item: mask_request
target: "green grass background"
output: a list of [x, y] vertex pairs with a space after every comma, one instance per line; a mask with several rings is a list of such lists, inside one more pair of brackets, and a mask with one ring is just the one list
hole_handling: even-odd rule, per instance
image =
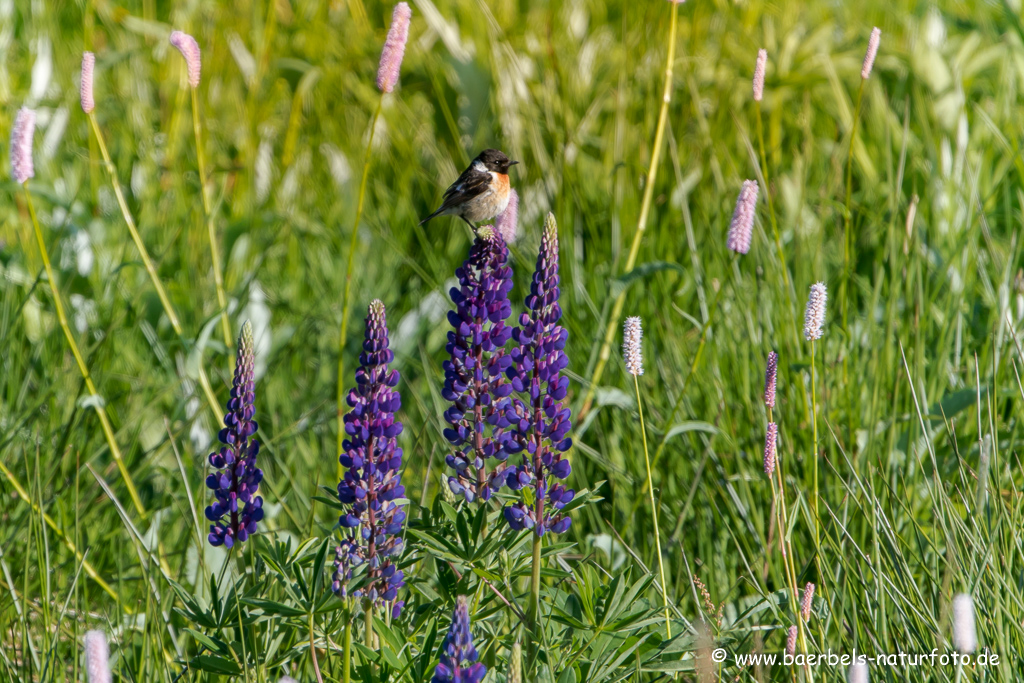
[[[974, 594], [980, 642], [1003, 657], [994, 669], [872, 669], [873, 680], [1015, 680], [1024, 654], [1020, 356], [1015, 331], [1024, 317], [1020, 256], [1024, 34], [1019, 3], [848, 3], [690, 2], [681, 6], [669, 126], [637, 272], [622, 276], [641, 201], [663, 84], [669, 2], [417, 0], [400, 85], [384, 102], [369, 161], [369, 181], [352, 276], [353, 324], [344, 351], [349, 375], [356, 364], [360, 321], [371, 298], [385, 301], [402, 382], [406, 486], [414, 502], [435, 498], [444, 457], [442, 383], [448, 287], [469, 246], [468, 231], [453, 218], [416, 226], [476, 151], [494, 145], [522, 162], [512, 173], [521, 201], [513, 302], [520, 311], [547, 211], [558, 219], [573, 408], [587, 391], [615, 293], [626, 287], [625, 314], [644, 317], [646, 369], [641, 385], [652, 448], [674, 429], [654, 473], [670, 592], [684, 619], [698, 621], [706, 608], [693, 577], [725, 608], [714, 636], [738, 650], [781, 650], [787, 622], [772, 610], [746, 611], [785, 585], [769, 535], [771, 492], [760, 468], [766, 416], [759, 398], [766, 353], [780, 352], [778, 418], [797, 572], [820, 587], [810, 631], [813, 650], [916, 652], [948, 647], [951, 595]], [[150, 549], [184, 586], [196, 582], [197, 549], [177, 449], [199, 509], [206, 505], [201, 472], [216, 419], [193, 386], [200, 356], [221, 402], [226, 400], [234, 356], [221, 339], [183, 62], [166, 40], [172, 27], [192, 31], [203, 48], [202, 122], [234, 333], [246, 317], [255, 323], [258, 359], [257, 402], [269, 530], [324, 536], [336, 514], [310, 497], [336, 481], [336, 374], [345, 267], [370, 121], [379, 97], [373, 80], [392, 5], [359, 1], [0, 3], [0, 130], [9, 131], [17, 108], [27, 102], [39, 112], [32, 191], [75, 328], [146, 509], [145, 520], [134, 513], [56, 319], [21, 189], [5, 173], [0, 192], [0, 459], [11, 476], [0, 477], [0, 679], [36, 681], [52, 647], [48, 681], [80, 677], [76, 640], [88, 626], [116, 632], [124, 680], [169, 681], [178, 671], [155, 654], [173, 648], [157, 616], [175, 603], [86, 465], [107, 481]], [[633, 384], [614, 348], [590, 413], [574, 420], [573, 487], [599, 489], [603, 501], [576, 512], [565, 560], [620, 573], [636, 556], [652, 567], [655, 553]], [[190, 339], [182, 345], [171, 329], [127, 233], [78, 100], [78, 63], [85, 48], [97, 52], [96, 111], [132, 210]], [[762, 194], [752, 250], [734, 262], [723, 241], [741, 181], [760, 178], [750, 82], [758, 47], [769, 54], [763, 110], [768, 167], [785, 259], [780, 263]], [[818, 345], [821, 553], [814, 563], [809, 348], [799, 333], [808, 286], [825, 281], [831, 297], [824, 341]], [[884, 32], [853, 147], [852, 240], [848, 330], [842, 328], [844, 176], [864, 48], [874, 25]], [[63, 538], [88, 549], [88, 560], [123, 599], [117, 604], [83, 574]], [[727, 668], [722, 680], [789, 680], [790, 672]], [[697, 370], [679, 397], [718, 289], [723, 289]], [[495, 628], [485, 637], [503, 681], [501, 636]], [[842, 681], [843, 670], [825, 669], [815, 677]]]

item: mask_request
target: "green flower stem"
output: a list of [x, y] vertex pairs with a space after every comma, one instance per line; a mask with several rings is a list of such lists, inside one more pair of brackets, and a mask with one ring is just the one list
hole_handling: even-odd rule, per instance
[[221, 260], [207, 184], [207, 177], [205, 159], [201, 137], [201, 128], [197, 88], [190, 88], [191, 94], [193, 124], [196, 142], [197, 165], [200, 178], [201, 192], [210, 245], [216, 293], [220, 311], [223, 340], [226, 347], [230, 349], [233, 344], [227, 309], [227, 303], [221, 269]]
[[124, 462], [102, 399], [95, 386], [84, 358], [70, 329], [61, 298], [58, 285], [51, 264], [43, 235], [26, 181], [23, 187], [28, 208], [50, 286], [59, 323], [78, 366], [91, 398], [91, 404], [98, 417], [109, 448], [124, 481], [136, 510], [142, 518], [146, 518], [145, 511], [136, 488]]
[[[643, 197], [636, 230], [623, 272], [628, 273], [634, 268], [643, 236], [647, 226], [648, 217], [653, 198], [654, 189], [671, 99], [677, 28], [678, 3], [672, 1], [665, 73], [664, 92], [658, 118], [650, 163], [645, 184]], [[598, 386], [610, 356], [611, 346], [616, 336], [625, 301], [625, 288], [616, 297], [593, 374], [579, 414], [580, 421], [589, 412]]]
[[[358, 240], [358, 229], [363, 211], [375, 130], [381, 113], [383, 100], [382, 94], [372, 119], [364, 159], [364, 164], [357, 202], [356, 212], [351, 234], [347, 262], [343, 299], [343, 306], [339, 334], [338, 358], [337, 411], [337, 452], [341, 453], [344, 434], [343, 416], [345, 411], [344, 398], [344, 352], [348, 331], [348, 325], [351, 306], [351, 285], [355, 252]], [[343, 475], [343, 468], [339, 463], [338, 468], [339, 476]]]
[[[722, 292], [727, 284], [724, 280], [712, 300], [712, 306], [707, 318], [701, 330], [700, 340], [689, 369], [682, 386], [674, 402], [673, 407], [665, 423], [666, 427], [652, 460], [652, 466], [656, 467], [666, 446], [670, 429], [682, 405], [689, 384], [695, 373], [705, 347], [708, 332], [717, 312]], [[726, 277], [737, 269], [729, 268]], [[645, 493], [647, 485], [645, 481], [644, 490], [640, 493]]]
[[351, 683], [351, 658], [352, 636], [352, 628], [353, 616], [351, 607], [348, 607], [346, 611], [343, 639], [343, 661], [342, 659], [343, 674], [342, 683]]
[[657, 505], [653, 489], [651, 467], [651, 461], [649, 457], [645, 426], [638, 376], [634, 374], [634, 384], [639, 415], [646, 466], [647, 486], [650, 498], [651, 508], [654, 526], [657, 556], [665, 616], [667, 638], [672, 639], [671, 621], [667, 595], [667, 588], [661, 547]]
[[[756, 126], [761, 167], [761, 171], [765, 184], [765, 193], [767, 200], [769, 212], [769, 217], [778, 254], [780, 268], [782, 272], [783, 282], [786, 295], [787, 307], [790, 315], [794, 315], [793, 301], [787, 264], [778, 227], [773, 198], [770, 185], [767, 161], [764, 142], [761, 102], [755, 102], [756, 120]], [[792, 328], [795, 342], [798, 343], [796, 318], [792, 317]]]
[[[136, 246], [144, 265], [173, 329], [181, 341], [185, 343], [184, 333], [178, 316], [163, 286], [153, 262], [142, 240], [127, 204], [113, 164], [100, 129], [94, 112], [89, 112], [88, 117], [110, 179], [112, 188], [132, 239]], [[221, 405], [215, 395], [202, 363], [200, 363], [198, 370], [200, 383], [208, 403], [215, 416], [219, 419], [221, 414]]]
[[530, 599], [527, 612], [527, 625], [533, 635], [528, 641], [528, 662], [534, 661], [538, 648], [536, 635], [539, 628], [540, 606], [541, 564], [542, 537], [534, 530], [530, 530], [533, 536], [531, 586]]

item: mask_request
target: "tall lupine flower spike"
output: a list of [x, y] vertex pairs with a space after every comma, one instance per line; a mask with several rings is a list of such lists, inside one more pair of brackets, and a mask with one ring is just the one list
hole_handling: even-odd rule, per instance
[[861, 76], [863, 80], [869, 79], [878, 50], [880, 41], [881, 32], [879, 28], [874, 27], [870, 36], [868, 45], [863, 62]]
[[[400, 379], [399, 372], [388, 367], [395, 357], [389, 346], [385, 307], [378, 299], [369, 304], [359, 368], [355, 372], [357, 386], [348, 393], [347, 402], [351, 409], [343, 418], [346, 436], [339, 460], [346, 471], [337, 489], [339, 501], [348, 509], [339, 519], [342, 529], [359, 529], [336, 550], [334, 588], [342, 597], [353, 566], [368, 563], [368, 575], [365, 585], [351, 594], [356, 597], [365, 597], [373, 603], [394, 602], [398, 591], [404, 584], [404, 576], [391, 559], [403, 550], [402, 530], [406, 516], [400, 501], [406, 494], [400, 478], [403, 451], [397, 444], [397, 437], [402, 431], [402, 424], [393, 415], [401, 408], [401, 399], [396, 387]], [[393, 609], [400, 610], [401, 602], [393, 604]]]
[[756, 181], [744, 180], [738, 196], [727, 237], [727, 247], [740, 254], [747, 254], [750, 247], [759, 187]]
[[798, 628], [797, 625], [791, 625], [788, 630], [785, 648], [785, 653], [791, 656], [795, 655], [798, 632]]
[[474, 647], [469, 614], [468, 601], [465, 596], [458, 596], [450, 628], [443, 642], [440, 662], [436, 668], [432, 683], [480, 683], [486, 675], [487, 669], [482, 663], [477, 662], [478, 654]]
[[80, 94], [81, 107], [84, 113], [89, 114], [94, 110], [95, 104], [93, 92], [93, 84], [95, 61], [95, 55], [91, 52], [87, 51], [83, 53], [81, 71]]
[[627, 371], [630, 375], [643, 376], [642, 337], [642, 322], [639, 316], [628, 317], [624, 322], [623, 337], [623, 354]]
[[176, 48], [182, 55], [186, 62], [189, 83], [192, 88], [198, 87], [200, 81], [201, 69], [201, 53], [199, 45], [194, 37], [181, 31], [176, 30], [171, 33], [169, 40], [170, 44]]
[[518, 212], [519, 198], [516, 189], [510, 190], [509, 201], [505, 211], [498, 215], [495, 221], [495, 228], [507, 245], [515, 242], [517, 236], [518, 220]]
[[767, 425], [763, 461], [765, 474], [771, 479], [775, 469], [777, 456], [777, 447], [778, 431], [776, 423], [772, 422]]
[[517, 641], [513, 646], [510, 653], [509, 670], [507, 678], [507, 683], [523, 683], [522, 664], [522, 659], [521, 644]]
[[826, 286], [822, 281], [811, 286], [807, 305], [805, 310], [804, 329], [805, 339], [809, 341], [820, 339], [823, 333], [822, 329], [825, 319], [827, 300]]
[[764, 83], [767, 54], [766, 50], [760, 49], [758, 52], [753, 79], [753, 99], [757, 102], [761, 102], [763, 98]]
[[246, 320], [239, 336], [233, 385], [224, 420], [225, 428], [220, 431], [218, 437], [223, 447], [209, 455], [209, 464], [217, 470], [207, 477], [206, 483], [218, 500], [204, 511], [210, 523], [209, 543], [214, 546], [222, 545], [230, 549], [236, 542], [241, 543], [257, 531], [257, 523], [264, 518], [263, 501], [257, 493], [264, 474], [256, 465], [260, 446], [258, 440], [252, 438], [259, 428], [254, 418], [254, 342], [252, 324]]
[[111, 683], [112, 677], [109, 662], [109, 652], [106, 634], [100, 630], [90, 630], [84, 635], [83, 646], [85, 655], [88, 683]]
[[34, 177], [34, 168], [32, 148], [35, 128], [35, 111], [23, 106], [17, 113], [11, 135], [10, 154], [12, 169], [12, 176], [18, 184], [23, 184], [29, 179]]
[[952, 612], [953, 624], [952, 637], [954, 648], [959, 652], [965, 654], [971, 654], [978, 648], [973, 599], [969, 594], [961, 593], [954, 597], [952, 605]]
[[810, 617], [813, 604], [813, 598], [815, 591], [815, 584], [808, 582], [805, 587], [801, 604], [801, 616], [804, 621], [808, 621]]
[[398, 80], [406, 46], [409, 35], [409, 29], [412, 13], [411, 9], [406, 2], [400, 2], [395, 7], [392, 17], [391, 25], [382, 51], [377, 78], [377, 87], [383, 93], [391, 93]]
[[776, 405], [777, 371], [778, 354], [773, 350], [768, 354], [766, 367], [764, 393], [763, 398], [767, 408], [773, 409]]
[[540, 537], [547, 532], [562, 533], [568, 530], [572, 520], [561, 511], [575, 497], [575, 492], [552, 479], [565, 480], [571, 472], [570, 462], [561, 455], [571, 448], [572, 440], [566, 436], [571, 426], [571, 410], [563, 405], [570, 379], [559, 374], [568, 364], [565, 348], [569, 332], [558, 324], [562, 314], [559, 304], [559, 247], [556, 222], [553, 215], [548, 213], [530, 291], [525, 301], [526, 308], [513, 335], [516, 346], [511, 354], [514, 363], [507, 372], [513, 387], [525, 400], [515, 398], [506, 404], [506, 418], [510, 424], [510, 437], [505, 444], [509, 454], [523, 452], [521, 464], [508, 472], [507, 483], [516, 492], [527, 486], [535, 487], [531, 506], [521, 501], [505, 507], [504, 516], [513, 530], [532, 529]]
[[[466, 261], [455, 273], [460, 284], [449, 291], [456, 308], [447, 314], [451, 326], [446, 347], [450, 359], [444, 362], [445, 382], [441, 395], [452, 404], [443, 415], [450, 427], [444, 430], [444, 436], [455, 449], [446, 458], [447, 465], [456, 471], [447, 481], [450, 489], [470, 502], [477, 499], [488, 500], [492, 492], [501, 488], [505, 477], [505, 461], [508, 455], [503, 443], [509, 438], [505, 431], [509, 424], [504, 408], [513, 385], [502, 376], [512, 365], [512, 357], [506, 353], [505, 348], [514, 331], [505, 322], [512, 313], [508, 295], [512, 287], [512, 268], [507, 265], [508, 249], [502, 237], [489, 225], [479, 229]], [[488, 472], [487, 459], [498, 459], [498, 465]]]

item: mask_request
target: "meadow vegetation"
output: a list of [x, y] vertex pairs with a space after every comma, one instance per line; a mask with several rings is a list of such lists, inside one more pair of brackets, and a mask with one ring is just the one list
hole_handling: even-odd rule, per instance
[[[764, 3], [568, 0], [415, 0], [398, 84], [378, 89], [377, 67], [395, 5], [367, 0], [0, 3], [0, 127], [6, 140], [23, 106], [35, 111], [31, 179], [12, 157], [0, 193], [0, 681], [105, 681], [86, 667], [105, 653], [93, 630], [106, 633], [114, 681], [473, 681], [866, 681], [864, 670], [842, 664], [807, 666], [737, 659], [752, 654], [868, 654], [871, 681], [1018, 680], [1024, 668], [1024, 476], [1017, 450], [1024, 414], [1024, 275], [1022, 271], [1024, 30], [1019, 3]], [[548, 324], [555, 284], [567, 366], [542, 382], [572, 412], [541, 436], [528, 412], [487, 437], [543, 445], [551, 459], [485, 496], [452, 470], [454, 397], [449, 371], [452, 295], [470, 251], [508, 267], [507, 377], [485, 391], [528, 397], [530, 324], [550, 354], [562, 332]], [[376, 406], [374, 434], [402, 452], [386, 466], [387, 562], [334, 566], [348, 530], [366, 523], [337, 482], [352, 465], [340, 430], [358, 367], [395, 404]], [[519, 201], [515, 240], [444, 217], [417, 225], [480, 149], [508, 152]], [[259, 439], [257, 533], [211, 544], [207, 479], [231, 395], [230, 439]], [[567, 486], [542, 538], [530, 528], [538, 470]], [[191, 33], [202, 53], [201, 76], [187, 70], [171, 31]], [[83, 113], [80, 86], [83, 50], [95, 53], [94, 109]], [[897, 654], [971, 652], [968, 663], [909, 662]], [[763, 99], [751, 87], [760, 48], [765, 49]], [[874, 26], [882, 40], [869, 75], [863, 63]], [[825, 301], [804, 316], [810, 293], [828, 291]], [[765, 372], [772, 351], [775, 382], [766, 401]], [[623, 322], [636, 319], [623, 358]]]

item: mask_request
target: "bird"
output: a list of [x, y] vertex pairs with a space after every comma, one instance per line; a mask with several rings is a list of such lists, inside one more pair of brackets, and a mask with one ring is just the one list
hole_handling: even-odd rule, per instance
[[445, 192], [440, 208], [422, 220], [420, 226], [439, 215], [453, 215], [459, 217], [475, 230], [476, 223], [495, 217], [506, 209], [510, 195], [509, 168], [520, 162], [511, 160], [501, 151], [494, 149], [484, 149], [469, 166]]

